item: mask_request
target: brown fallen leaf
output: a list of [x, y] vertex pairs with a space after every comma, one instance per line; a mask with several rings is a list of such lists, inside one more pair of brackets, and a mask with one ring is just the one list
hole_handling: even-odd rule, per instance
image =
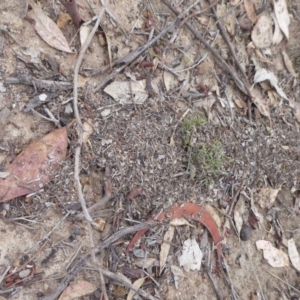
[[59, 28], [61, 29], [63, 28], [72, 20], [69, 14], [65, 13], [63, 13], [59, 15], [56, 22]]
[[93, 284], [83, 280], [80, 280], [76, 282], [77, 283], [71, 285], [66, 288], [60, 296], [58, 300], [70, 300], [87, 295], [91, 294], [97, 290], [97, 287]]
[[[137, 289], [138, 289], [142, 286], [145, 281], [147, 277], [143, 277], [138, 279], [133, 283], [133, 286]], [[127, 297], [127, 300], [132, 300], [134, 295], [136, 294], [136, 292], [132, 290], [130, 290]]]
[[4, 179], [0, 179], [0, 202], [4, 202], [12, 199], [21, 196], [31, 193], [40, 189], [47, 183], [48, 183], [59, 166], [59, 162], [63, 161], [66, 157], [67, 145], [67, 130], [65, 127], [53, 131], [39, 140], [33, 141], [11, 164], [4, 172], [11, 174]]
[[248, 19], [253, 23], [255, 24], [257, 20], [257, 17], [253, 1], [251, 0], [244, 0], [244, 5]]
[[43, 40], [51, 46], [59, 50], [69, 53], [74, 53], [70, 48], [68, 43], [61, 31], [58, 27], [43, 11], [39, 6], [35, 4], [31, 1], [28, 1], [33, 9], [27, 13], [27, 17], [34, 20], [35, 24], [34, 28]]
[[[210, 213], [200, 206], [196, 204], [189, 202], [185, 202], [180, 205], [176, 204], [172, 207], [156, 216], [155, 219], [158, 221], [163, 221], [167, 219], [172, 219], [184, 217], [193, 219], [199, 222], [205, 226], [208, 230], [212, 236], [217, 249], [218, 264], [220, 268], [222, 264], [222, 257], [221, 238], [220, 234], [219, 229], [215, 221], [210, 214]], [[129, 244], [124, 254], [128, 254], [134, 245], [143, 234], [149, 230], [145, 229], [137, 232]]]

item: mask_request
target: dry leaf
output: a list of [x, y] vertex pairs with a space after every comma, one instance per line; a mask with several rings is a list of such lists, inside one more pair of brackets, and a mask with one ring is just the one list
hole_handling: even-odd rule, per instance
[[283, 51], [282, 52], [284, 63], [287, 69], [292, 76], [297, 77], [298, 77], [298, 73], [297, 75], [294, 69], [293, 64], [289, 57], [286, 53], [287, 52]]
[[83, 140], [83, 144], [86, 144], [90, 136], [93, 132], [92, 121], [93, 120], [89, 119], [83, 124], [83, 137], [82, 135]]
[[70, 300], [87, 295], [89, 295], [93, 293], [97, 290], [97, 287], [93, 284], [86, 281], [80, 280], [73, 284], [68, 286], [63, 292], [60, 296], [58, 300]]
[[[142, 277], [144, 278], [140, 278], [136, 280], [133, 284], [133, 286], [137, 289], [138, 289], [142, 286], [145, 281], [145, 279], [148, 277]], [[127, 297], [127, 300], [132, 300], [132, 299], [136, 292], [132, 290], [130, 290]]]
[[164, 236], [164, 240], [161, 246], [160, 257], [160, 275], [162, 271], [166, 262], [170, 248], [172, 240], [174, 235], [175, 227], [170, 225]]
[[172, 265], [171, 268], [171, 270], [173, 274], [174, 278], [175, 288], [178, 289], [179, 287], [179, 277], [184, 277], [188, 278], [187, 277], [180, 268], [174, 265]]
[[242, 109], [247, 108], [247, 103], [244, 101], [238, 98], [235, 98], [234, 101], [237, 106]]
[[194, 228], [197, 227], [191, 224], [184, 218], [176, 218], [170, 221], [170, 225], [175, 226], [181, 226], [186, 225]]
[[180, 266], [184, 266], [183, 267], [186, 272], [188, 272], [191, 270], [200, 270], [203, 255], [198, 244], [195, 239], [188, 239], [184, 241], [183, 247], [182, 254], [179, 258], [179, 259]]
[[89, 35], [92, 30], [92, 26], [88, 26], [82, 25], [79, 30], [80, 39], [81, 47], [83, 46]]
[[153, 266], [155, 264], [156, 260], [155, 258], [144, 258], [142, 259], [136, 259], [135, 261], [135, 265], [138, 267], [146, 269], [149, 267]]
[[294, 268], [299, 272], [300, 272], [300, 258], [299, 253], [296, 246], [293, 238], [288, 240], [288, 252], [290, 259], [291, 262]]
[[289, 259], [286, 253], [285, 253], [280, 249], [278, 249], [272, 246], [272, 245], [269, 241], [263, 240], [259, 240], [256, 242], [256, 246], [258, 250], [263, 250], [263, 255], [264, 257], [272, 267], [284, 267], [289, 266]]
[[233, 6], [238, 4], [240, 1], [241, 0], [230, 0], [230, 4]]
[[263, 81], [268, 80], [270, 84], [274, 87], [279, 95], [286, 100], [289, 100], [284, 92], [278, 85], [278, 80], [274, 74], [274, 73], [263, 68], [259, 69], [258, 68], [254, 76], [254, 83], [262, 82]]
[[[194, 203], [189, 202], [185, 202], [181, 204], [176, 204], [164, 212], [160, 213], [155, 219], [159, 221], [162, 221], [168, 218], [169, 219], [182, 218], [180, 217], [190, 218], [204, 225], [208, 230], [212, 236], [217, 249], [218, 264], [221, 268], [222, 262], [222, 255], [221, 242], [220, 244], [221, 239], [219, 229], [215, 221], [210, 214], [210, 213], [200, 206]], [[143, 234], [148, 231], [148, 229], [144, 229], [137, 232], [134, 236], [127, 248], [125, 254], [129, 254], [128, 253]]]
[[253, 87], [250, 91], [251, 93], [252, 99], [251, 99], [258, 109], [260, 113], [264, 116], [268, 117], [270, 120], [270, 112], [269, 107], [266, 101], [263, 97], [261, 93], [258, 89], [254, 88]]
[[273, 23], [271, 18], [267, 16], [263, 15], [258, 19], [258, 20], [253, 29], [251, 33], [251, 37], [253, 42], [256, 47], [261, 49], [264, 48], [270, 47], [272, 44], [272, 33], [273, 33], [272, 29]]
[[69, 53], [74, 53], [70, 48], [68, 43], [66, 39], [56, 24], [45, 14], [41, 8], [34, 3], [30, 2], [31, 7], [32, 5], [32, 10], [27, 13], [27, 17], [35, 21], [35, 28], [37, 32], [43, 40], [51, 46], [61, 51]]
[[250, 21], [254, 24], [257, 22], [257, 17], [253, 1], [251, 0], [244, 0], [244, 4], [247, 16]]
[[57, 21], [57, 26], [61, 29], [65, 27], [72, 19], [69, 14], [65, 13], [63, 13], [59, 15]]
[[244, 223], [243, 216], [244, 215], [246, 211], [245, 200], [245, 196], [241, 194], [240, 193], [239, 199], [235, 207], [234, 212], [234, 219], [235, 223], [238, 233], [240, 233], [243, 223]]
[[146, 82], [145, 80], [141, 80], [136, 82], [132, 81], [115, 81], [108, 85], [104, 90], [104, 91], [112, 97], [113, 97], [116, 102], [123, 104], [143, 104], [146, 100], [148, 97], [148, 93], [145, 88], [146, 88]]
[[289, 100], [290, 105], [293, 109], [293, 113], [297, 121], [300, 123], [300, 103], [292, 100]]
[[277, 20], [280, 28], [288, 40], [289, 38], [289, 30], [288, 28], [290, 24], [290, 17], [287, 8], [286, 0], [278, 0], [277, 2], [274, 0], [273, 2], [275, 14]]
[[11, 164], [5, 171], [11, 175], [4, 179], [0, 179], [0, 202], [4, 202], [12, 199], [21, 196], [31, 193], [40, 189], [47, 183], [48, 183], [55, 172], [59, 167], [59, 162], [65, 160], [68, 140], [67, 139], [67, 130], [65, 127], [53, 131], [39, 140], [33, 142], [17, 157], [14, 160]]
[[275, 44], [279, 44], [282, 40], [284, 36], [279, 26], [276, 16], [275, 16], [273, 12], [271, 15], [274, 22], [274, 31], [272, 39], [272, 43]]
[[233, 14], [230, 14], [225, 20], [225, 24], [224, 24], [226, 28], [226, 29], [229, 33], [230, 35], [234, 36], [235, 32], [235, 18]]
[[277, 189], [267, 188], [262, 188], [257, 196], [257, 203], [263, 208], [271, 208], [272, 205], [275, 201], [278, 193], [281, 189], [282, 188]]
[[163, 74], [164, 82], [166, 89], [167, 92], [174, 88], [176, 85], [177, 87], [178, 82], [175, 76], [169, 72], [165, 70], [164, 70]]

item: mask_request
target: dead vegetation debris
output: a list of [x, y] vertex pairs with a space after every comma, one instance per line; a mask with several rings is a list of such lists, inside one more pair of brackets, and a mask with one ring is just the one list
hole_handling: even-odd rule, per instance
[[299, 266], [299, 156], [300, 89], [299, 84], [299, 26], [300, 4], [286, 0], [268, 2], [256, 0], [234, 1], [175, 1], [159, 0], [136, 2], [130, 0], [93, 2], [80, 0], [54, 2], [24, 0], [17, 2], [0, 3], [1, 22], [0, 27], [0, 142], [0, 295], [12, 299], [126, 299], [203, 299], [247, 298], [268, 299], [294, 299], [300, 295], [298, 278]]

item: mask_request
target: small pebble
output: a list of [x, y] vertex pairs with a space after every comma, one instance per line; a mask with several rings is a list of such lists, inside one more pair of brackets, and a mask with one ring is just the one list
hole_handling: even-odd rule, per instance
[[252, 233], [252, 229], [249, 225], [245, 224], [243, 224], [240, 233], [240, 239], [243, 241], [248, 241], [251, 237]]

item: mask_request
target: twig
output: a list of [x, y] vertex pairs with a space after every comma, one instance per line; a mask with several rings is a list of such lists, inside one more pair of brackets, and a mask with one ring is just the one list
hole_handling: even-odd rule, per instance
[[73, 262], [77, 256], [82, 247], [82, 245], [81, 243], [73, 256], [69, 262], [66, 267], [66, 270], [68, 270]]
[[102, 74], [107, 71], [112, 67], [117, 66], [119, 66], [116, 70], [104, 79], [93, 91], [94, 93], [96, 92], [104, 86], [110, 81], [128, 65], [134, 61], [136, 59], [143, 53], [148, 49], [151, 47], [174, 27], [178, 20], [180, 20], [196, 3], [195, 3], [187, 9], [187, 10], [180, 14], [178, 12], [177, 18], [168, 26], [164, 29], [155, 37], [144, 45], [136, 49], [128, 54], [124, 57], [114, 61], [111, 65], [108, 65], [94, 72], [93, 75], [94, 76]]
[[[237, 58], [232, 46], [232, 44], [229, 39], [220, 22], [217, 22], [217, 26], [226, 44], [232, 57], [233, 57], [236, 64], [239, 70], [242, 74], [245, 80], [247, 80], [247, 76]], [[249, 98], [247, 99], [248, 105], [248, 117], [250, 121], [252, 120], [252, 116], [250, 107], [251, 103]], [[217, 16], [215, 7], [212, 7], [212, 10], [216, 20], [217, 20]], [[247, 92], [251, 98], [251, 95], [250, 91], [247, 91]], [[245, 85], [245, 86], [247, 90], [247, 85]], [[240, 4], [243, 2], [241, 1], [239, 4]], [[208, 1], [211, 3], [211, 0]]]
[[[200, 40], [201, 43], [209, 50], [219, 63], [220, 67], [229, 73], [237, 86], [243, 93], [251, 97], [251, 93], [249, 89], [249, 85], [244, 83], [238, 76], [234, 69], [231, 68], [219, 54], [216, 50], [211, 47], [206, 40], [194, 27], [190, 25], [187, 21], [184, 25], [193, 33], [196, 38]], [[179, 12], [173, 8], [171, 4], [166, 0], [161, 0], [177, 17], [179, 13]]]
[[[95, 250], [95, 254], [99, 253], [103, 250], [122, 237], [128, 234], [144, 229], [153, 227], [156, 223], [154, 222], [150, 222], [148, 223], [144, 223], [123, 229], [114, 234], [98, 245], [97, 246]], [[81, 269], [81, 267], [85, 264], [86, 260], [90, 258], [91, 254], [92, 253], [87, 253], [89, 254], [84, 255], [62, 280], [57, 288], [55, 292], [50, 295], [43, 298], [41, 299], [44, 300], [53, 300], [57, 298], [61, 293], [68, 285], [70, 281], [74, 278]]]
[[72, 84], [68, 82], [61, 81], [57, 81], [43, 80], [35, 78], [19, 78], [9, 77], [4, 79], [4, 82], [8, 84], [23, 84], [32, 86], [36, 86], [36, 88], [40, 90], [44, 89], [50, 91], [63, 91], [72, 89]]
[[[104, 185], [104, 190], [105, 194], [104, 197], [99, 200], [99, 201], [88, 208], [88, 212], [90, 213], [100, 209], [101, 208], [111, 199], [112, 193], [111, 175], [110, 168], [108, 167], [105, 168]], [[75, 217], [76, 220], [80, 220], [84, 218], [84, 214], [82, 212]]]
[[78, 199], [81, 204], [83, 212], [85, 219], [89, 222], [96, 228], [98, 228], [98, 224], [94, 222], [89, 213], [87, 209], [85, 200], [83, 195], [82, 188], [79, 175], [80, 171], [80, 158], [81, 150], [83, 139], [83, 128], [78, 108], [78, 75], [81, 64], [85, 53], [93, 37], [97, 30], [106, 8], [105, 9], [105, 5], [101, 10], [99, 14], [96, 22], [91, 32], [87, 38], [80, 52], [74, 68], [73, 94], [74, 98], [73, 99], [73, 107], [75, 116], [79, 131], [78, 141], [77, 146], [75, 150], [75, 158], [74, 175], [74, 179], [76, 184]]
[[[142, 290], [138, 289], [131, 284], [127, 281], [126, 281], [120, 276], [107, 270], [102, 270], [104, 275], [116, 281], [121, 283], [126, 287], [133, 290], [134, 291], [141, 296], [147, 299], [152, 300], [158, 300], [158, 299], [150, 295]], [[91, 268], [86, 268], [85, 269], [91, 270], [95, 270], [97, 269]]]
[[297, 289], [291, 285], [287, 282], [282, 279], [274, 274], [266, 270], [265, 271], [277, 279], [284, 283], [289, 287], [299, 294], [300, 296], [300, 290]]
[[[91, 252], [92, 260], [94, 265], [97, 266], [98, 271], [100, 276], [100, 283], [102, 294], [104, 298], [104, 300], [108, 300], [107, 289], [106, 291], [105, 281], [103, 275], [102, 268], [101, 268], [99, 263], [97, 262], [94, 250], [95, 249], [93, 237], [92, 228], [91, 224], [88, 222], [87, 226], [88, 226], [89, 237], [92, 251]], [[102, 300], [102, 297], [101, 298]]]

